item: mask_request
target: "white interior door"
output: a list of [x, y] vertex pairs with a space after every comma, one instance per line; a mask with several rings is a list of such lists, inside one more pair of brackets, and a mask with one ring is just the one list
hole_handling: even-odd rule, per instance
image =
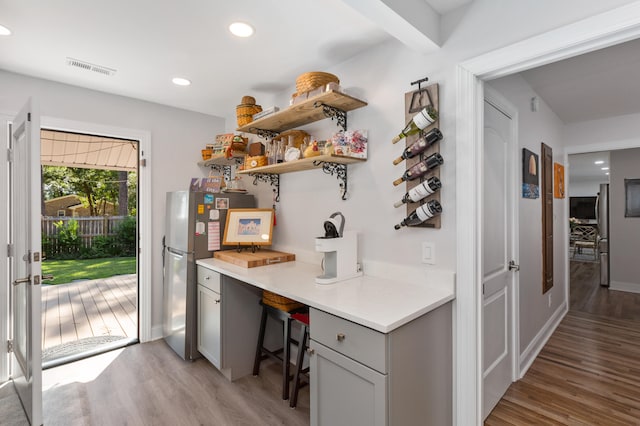
[[513, 380], [513, 332], [514, 328], [513, 305], [514, 276], [515, 266], [510, 266], [510, 262], [514, 259], [514, 244], [513, 239], [515, 190], [513, 186], [516, 178], [513, 162], [516, 142], [513, 118], [513, 114], [505, 113], [503, 107], [484, 99], [484, 138], [482, 212], [483, 217], [482, 234], [482, 282], [483, 287], [482, 322], [483, 418], [486, 418], [504, 394]]
[[41, 274], [40, 181], [40, 133], [39, 116], [33, 111], [31, 99], [12, 122], [9, 156], [10, 180], [9, 194], [10, 204], [10, 239], [11, 243], [10, 258], [10, 291], [11, 305], [10, 312], [12, 352], [11, 359], [11, 375], [26, 414], [32, 425], [42, 425], [41, 342], [41, 299], [40, 278]]

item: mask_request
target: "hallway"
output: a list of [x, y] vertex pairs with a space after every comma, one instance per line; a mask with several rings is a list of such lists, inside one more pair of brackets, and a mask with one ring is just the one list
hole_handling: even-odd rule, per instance
[[538, 356], [523, 379], [511, 385], [502, 399], [487, 419], [484, 425], [558, 424], [571, 425], [582, 424], [623, 425], [638, 424], [640, 420], [640, 391], [637, 385], [640, 381], [640, 294], [610, 291], [598, 285], [598, 263], [571, 262], [570, 310]]

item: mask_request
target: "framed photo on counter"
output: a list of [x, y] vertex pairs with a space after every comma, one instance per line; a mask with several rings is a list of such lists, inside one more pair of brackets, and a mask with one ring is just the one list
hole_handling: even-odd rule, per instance
[[274, 209], [228, 209], [223, 241], [223, 245], [271, 245], [272, 239]]

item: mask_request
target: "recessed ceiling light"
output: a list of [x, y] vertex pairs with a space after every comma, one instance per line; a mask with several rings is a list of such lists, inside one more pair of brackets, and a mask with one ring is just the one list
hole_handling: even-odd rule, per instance
[[601, 170], [609, 170], [609, 167], [602, 167]]
[[606, 171], [605, 175], [609, 175], [611, 173], [607, 172]]
[[2, 25], [0, 25], [0, 35], [5, 36], [11, 35], [11, 30], [8, 28]]
[[174, 77], [172, 80], [172, 82], [176, 85], [183, 86], [187, 86], [191, 85], [191, 81], [185, 78], [179, 77]]
[[229, 31], [234, 35], [240, 37], [249, 37], [255, 33], [253, 27], [248, 24], [241, 22], [233, 22], [229, 27]]
[[597, 165], [604, 164], [604, 161], [602, 160], [598, 160], [593, 163]]

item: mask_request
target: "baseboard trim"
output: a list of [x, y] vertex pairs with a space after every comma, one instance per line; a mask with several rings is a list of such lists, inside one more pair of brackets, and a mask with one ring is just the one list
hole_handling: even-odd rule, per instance
[[638, 283], [631, 283], [615, 281], [611, 281], [610, 283], [609, 290], [613, 290], [620, 291], [635, 293], [640, 293], [640, 284]]
[[518, 379], [522, 379], [544, 346], [560, 323], [567, 313], [568, 311], [567, 303], [565, 302], [559, 306], [552, 316], [548, 320], [545, 325], [537, 334], [520, 356], [520, 370]]
[[151, 341], [157, 340], [162, 338], [163, 336], [163, 326], [161, 325], [157, 325], [152, 327], [151, 334]]

